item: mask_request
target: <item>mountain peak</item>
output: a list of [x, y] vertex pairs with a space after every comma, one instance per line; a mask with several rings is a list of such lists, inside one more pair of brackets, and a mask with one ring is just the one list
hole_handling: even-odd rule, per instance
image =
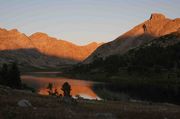
[[70, 64], [77, 63], [83, 60], [89, 56], [99, 45], [97, 43], [93, 43], [89, 46], [78, 46], [74, 44], [67, 41], [61, 40], [59, 40], [46, 34], [41, 32], [37, 32], [28, 37], [24, 34], [20, 32], [16, 29], [12, 30], [8, 30], [0, 28], [0, 51], [1, 49], [0, 56], [0, 62], [3, 61], [8, 62], [10, 58], [10, 60], [17, 61], [24, 66], [28, 65], [29, 66], [42, 66], [55, 67], [58, 65]]
[[11, 29], [10, 32], [20, 32], [16, 29]]
[[0, 28], [0, 31], [8, 31], [4, 28]]
[[102, 45], [103, 43], [92, 42], [86, 45], [84, 46], [87, 47], [98, 47]]
[[166, 19], [165, 15], [164, 15], [160, 13], [152, 13], [150, 19], [151, 20], [161, 20]]
[[45, 33], [39, 32], [37, 32], [31, 35], [32, 36], [37, 36], [42, 37], [42, 36], [46, 37], [49, 36]]
[[165, 15], [164, 15], [160, 13], [152, 13], [150, 19], [136, 26], [127, 32], [122, 35], [118, 37], [113, 41], [106, 43], [96, 49], [96, 51], [91, 54], [84, 62], [85, 63], [89, 63], [101, 57], [101, 58], [105, 58], [111, 55], [119, 54], [120, 55], [125, 53], [131, 49], [132, 49], [139, 46], [156, 38], [172, 33], [178, 31], [178, 30], [180, 27], [180, 20], [179, 18], [173, 19], [166, 18]]
[[14, 29], [8, 30], [4, 28], [0, 28], [0, 31], [2, 32], [6, 32], [17, 33], [21, 33], [16, 29]]
[[92, 42], [88, 44], [86, 45], [97, 45], [99, 43], [95, 42]]
[[33, 34], [28, 37], [32, 40], [35, 39], [39, 41], [43, 41], [48, 40], [49, 37], [48, 34], [40, 32], [37, 32]]

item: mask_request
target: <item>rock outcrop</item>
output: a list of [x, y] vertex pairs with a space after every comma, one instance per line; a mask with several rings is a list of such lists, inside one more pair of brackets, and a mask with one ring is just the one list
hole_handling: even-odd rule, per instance
[[133, 48], [137, 47], [145, 43], [154, 39], [165, 35], [170, 33], [175, 32], [180, 28], [180, 18], [172, 19], [167, 18], [162, 14], [157, 13], [153, 13], [150, 18], [150, 19], [136, 26], [132, 29], [124, 34], [115, 39], [115, 40], [104, 44], [95, 50], [83, 63], [89, 63], [93, 61], [97, 58], [102, 57], [100, 58], [105, 58], [111, 55], [118, 54], [122, 54]]

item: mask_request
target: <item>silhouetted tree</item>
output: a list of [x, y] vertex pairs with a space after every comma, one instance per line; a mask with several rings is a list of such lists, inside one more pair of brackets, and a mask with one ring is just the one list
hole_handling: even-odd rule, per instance
[[20, 75], [20, 72], [16, 63], [12, 63], [11, 65], [3, 64], [3, 65], [0, 71], [0, 84], [10, 86], [8, 87], [20, 89], [22, 86]]
[[8, 85], [11, 87], [19, 89], [21, 88], [22, 82], [21, 84], [20, 72], [16, 63], [12, 63], [8, 73], [9, 74], [8, 77]]
[[8, 81], [7, 82], [8, 74], [8, 65], [7, 64], [3, 64], [2, 68], [0, 74], [1, 72], [0, 76], [1, 74], [0, 78], [1, 76], [1, 84], [2, 84], [6, 85]]
[[53, 95], [58, 96], [58, 91], [56, 87], [53, 94]]
[[[56, 87], [55, 90], [54, 87], [52, 83], [49, 83], [47, 87], [49, 95], [56, 96], [58, 96], [58, 91]], [[53, 88], [54, 90], [53, 92]]]
[[49, 83], [47, 87], [49, 95], [52, 95], [53, 91], [53, 84], [51, 83]]
[[1, 70], [0, 71], [0, 84], [4, 84], [2, 83], [4, 82], [2, 77]]
[[68, 82], [65, 82], [62, 86], [61, 90], [64, 92], [64, 96], [67, 97], [71, 97], [70, 93], [71, 89], [71, 87]]

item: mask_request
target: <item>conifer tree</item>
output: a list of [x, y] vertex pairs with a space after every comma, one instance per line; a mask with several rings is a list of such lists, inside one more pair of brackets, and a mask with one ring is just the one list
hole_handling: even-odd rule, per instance
[[16, 63], [12, 63], [10, 68], [9, 71], [9, 80], [8, 78], [9, 82], [8, 82], [10, 87], [16, 88], [20, 89], [21, 87], [21, 83], [20, 72]]
[[0, 79], [1, 79], [0, 83], [3, 85], [7, 85], [8, 81], [8, 65], [7, 64], [3, 64], [2, 68], [0, 72]]
[[62, 87], [61, 90], [64, 92], [64, 96], [67, 97], [71, 97], [70, 93], [71, 91], [71, 87], [69, 83], [67, 82], [65, 82]]

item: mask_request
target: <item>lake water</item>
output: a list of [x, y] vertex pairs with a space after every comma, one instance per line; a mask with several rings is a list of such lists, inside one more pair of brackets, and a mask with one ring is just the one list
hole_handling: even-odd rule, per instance
[[48, 91], [47, 87], [49, 83], [52, 83], [54, 85], [54, 89], [53, 90], [56, 88], [57, 89], [59, 94], [63, 94], [62, 90], [61, 89], [62, 85], [66, 82], [68, 82], [71, 86], [71, 95], [74, 96], [79, 95], [84, 98], [89, 99], [100, 99], [98, 95], [94, 92], [92, 88], [97, 82], [87, 81], [83, 80], [73, 79], [62, 77], [60, 77], [59, 72], [34, 72], [36, 73], [31, 73], [24, 75], [21, 76], [22, 82], [28, 85], [29, 86], [34, 88], [38, 94], [44, 95], [48, 95]]
[[57, 89], [59, 94], [63, 94], [61, 88], [64, 83], [67, 82], [71, 85], [71, 95], [75, 97], [77, 95], [79, 95], [84, 98], [89, 99], [94, 99], [101, 100], [99, 99], [122, 100], [127, 100], [132, 99], [145, 101], [158, 102], [167, 102], [172, 103], [179, 104], [179, 99], [178, 95], [173, 95], [175, 94], [174, 92], [170, 93], [169, 94], [168, 92], [169, 96], [166, 95], [166, 93], [156, 90], [157, 95], [153, 92], [146, 90], [152, 88], [150, 87], [145, 87], [143, 92], [137, 89], [131, 89], [131, 87], [128, 88], [128, 90], [121, 87], [119, 85], [107, 83], [102, 83], [84, 80], [72, 79], [73, 78], [62, 77], [60, 72], [32, 72], [21, 76], [22, 82], [35, 89], [38, 94], [44, 95], [48, 95], [48, 91], [47, 87], [50, 82], [54, 85], [54, 89]]

